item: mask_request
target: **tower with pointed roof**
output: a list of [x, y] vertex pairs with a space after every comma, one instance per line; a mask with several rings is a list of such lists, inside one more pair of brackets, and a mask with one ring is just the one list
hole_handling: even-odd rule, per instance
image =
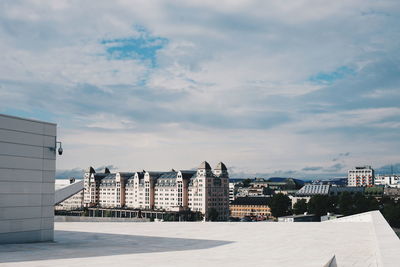
[[214, 209], [218, 212], [218, 220], [226, 220], [229, 216], [229, 185], [227, 169], [223, 163], [219, 163], [213, 173], [209, 163], [205, 161], [200, 164], [195, 175], [197, 176], [190, 180], [188, 191], [189, 208], [195, 212], [201, 212], [204, 216], [206, 220], [210, 220], [209, 215], [211, 210]]
[[220, 162], [219, 162], [214, 169], [214, 172], [215, 176], [222, 178], [228, 178], [228, 172], [227, 168], [224, 163]]

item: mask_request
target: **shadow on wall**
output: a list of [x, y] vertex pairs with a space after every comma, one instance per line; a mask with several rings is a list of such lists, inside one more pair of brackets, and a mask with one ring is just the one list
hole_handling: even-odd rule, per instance
[[149, 253], [191, 250], [206, 249], [233, 243], [232, 241], [207, 240], [197, 239], [174, 238], [113, 234], [67, 231], [55, 231], [55, 242], [36, 243], [24, 244], [16, 244], [0, 245], [0, 262], [16, 262], [41, 260], [62, 259], [89, 257], [106, 256], [141, 253]]

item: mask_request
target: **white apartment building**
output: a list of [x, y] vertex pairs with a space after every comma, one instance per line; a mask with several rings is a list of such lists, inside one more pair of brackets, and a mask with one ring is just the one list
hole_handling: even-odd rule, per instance
[[370, 186], [374, 185], [374, 168], [373, 170], [371, 166], [363, 166], [359, 167], [355, 167], [355, 168], [348, 171], [348, 186]]
[[137, 209], [175, 211], [188, 210], [200, 212], [204, 215], [207, 221], [210, 210], [215, 209], [218, 213], [220, 221], [229, 218], [229, 179], [226, 166], [222, 162], [218, 163], [213, 172], [208, 162], [203, 162], [197, 170], [182, 170], [178, 171], [172, 170], [168, 172], [157, 172], [147, 171], [131, 173], [126, 173], [118, 172], [113, 174], [106, 170], [105, 173], [97, 173], [91, 166], [84, 175], [84, 200], [85, 206], [98, 206], [107, 208], [120, 207], [124, 207]]
[[377, 175], [374, 180], [374, 184], [377, 185], [383, 185], [389, 187], [400, 187], [400, 175]]

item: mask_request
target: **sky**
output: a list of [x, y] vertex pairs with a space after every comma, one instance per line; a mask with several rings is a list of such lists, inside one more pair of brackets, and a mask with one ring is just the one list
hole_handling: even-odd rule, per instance
[[57, 158], [57, 176], [80, 175], [89, 165], [98, 168], [109, 166], [118, 171], [193, 169], [206, 159], [214, 167], [220, 160], [228, 166], [231, 177], [264, 176], [277, 176], [301, 178], [323, 178], [344, 176], [349, 168], [360, 165], [371, 165], [379, 171], [386, 170], [392, 165], [400, 172], [400, 6], [399, 0], [275, 1], [213, 1], [209, 0], [175, 1], [74, 1], [2, 0], [0, 6], [0, 113], [58, 123], [58, 139], [63, 142], [64, 154]]

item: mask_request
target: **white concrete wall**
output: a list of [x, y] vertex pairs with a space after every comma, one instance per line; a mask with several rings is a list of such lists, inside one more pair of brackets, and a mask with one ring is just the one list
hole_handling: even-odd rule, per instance
[[53, 240], [54, 224], [54, 190], [55, 164], [56, 152], [48, 148], [55, 148], [56, 134], [56, 124], [34, 121], [0, 114], [0, 243], [15, 243], [45, 241]]

